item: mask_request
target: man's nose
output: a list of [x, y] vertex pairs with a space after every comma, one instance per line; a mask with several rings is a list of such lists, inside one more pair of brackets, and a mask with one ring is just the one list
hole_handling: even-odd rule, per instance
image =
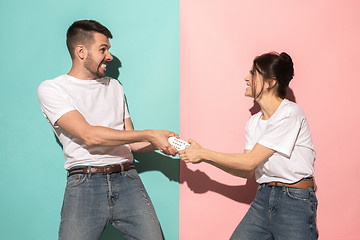
[[112, 61], [113, 59], [113, 57], [111, 53], [109, 52], [108, 51], [107, 57], [107, 61]]

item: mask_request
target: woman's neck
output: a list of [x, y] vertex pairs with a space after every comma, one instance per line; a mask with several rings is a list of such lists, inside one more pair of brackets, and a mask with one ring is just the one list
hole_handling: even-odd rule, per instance
[[260, 106], [262, 114], [262, 119], [264, 120], [268, 120], [276, 111], [279, 107], [281, 103], [283, 100], [282, 98], [275, 96], [262, 96], [261, 98], [257, 100]]

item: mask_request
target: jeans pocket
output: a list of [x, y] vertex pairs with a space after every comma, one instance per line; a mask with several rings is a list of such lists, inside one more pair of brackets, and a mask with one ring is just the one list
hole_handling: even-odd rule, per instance
[[126, 176], [133, 179], [140, 179], [140, 175], [139, 177], [137, 170], [136, 172], [136, 169], [131, 169], [129, 170], [124, 172], [125, 176]]
[[294, 199], [309, 202], [311, 202], [312, 198], [312, 194], [313, 190], [312, 188], [305, 189], [291, 188], [286, 188], [287, 195], [291, 198]]
[[69, 176], [67, 179], [67, 187], [75, 187], [81, 185], [83, 183], [84, 183], [87, 178], [87, 174], [76, 174]]

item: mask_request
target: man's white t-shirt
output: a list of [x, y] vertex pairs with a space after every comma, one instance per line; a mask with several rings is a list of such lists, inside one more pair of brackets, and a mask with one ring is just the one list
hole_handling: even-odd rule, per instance
[[257, 143], [262, 145], [275, 151], [275, 153], [265, 161], [258, 165], [255, 171], [256, 181], [260, 184], [275, 181], [286, 183], [293, 183], [307, 177], [312, 177], [314, 174], [314, 161], [316, 156], [312, 141], [312, 139], [307, 120], [302, 110], [297, 104], [284, 99], [274, 114], [267, 120], [262, 120], [262, 113], [259, 112], [251, 117], [247, 123], [246, 128], [246, 138], [245, 149], [251, 150]]
[[41, 108], [46, 118], [47, 118], [63, 147], [65, 159], [65, 169], [69, 169], [75, 166], [102, 166], [116, 164], [133, 161], [133, 157], [129, 145], [109, 146], [88, 146], [80, 139], [66, 132], [56, 124], [57, 120], [67, 112], [75, 110], [79, 111], [90, 125], [107, 127], [119, 130], [124, 130], [124, 121], [129, 115], [124, 95], [123, 88], [117, 80], [107, 77], [95, 80], [83, 80], [72, 77], [68, 75], [63, 75], [54, 79], [45, 81], [41, 83], [38, 89], [38, 96]]

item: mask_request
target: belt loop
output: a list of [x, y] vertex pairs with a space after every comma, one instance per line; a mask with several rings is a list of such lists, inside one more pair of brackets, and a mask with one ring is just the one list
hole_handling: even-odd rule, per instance
[[317, 187], [315, 182], [315, 178], [313, 176], [312, 180], [314, 184], [314, 191], [316, 191]]
[[281, 182], [282, 186], [282, 191], [285, 192], [285, 187], [286, 189], [285, 183]]
[[92, 174], [91, 170], [91, 166], [88, 166], [88, 174], [89, 180], [91, 178]]
[[120, 163], [121, 171], [121, 176], [125, 175], [124, 174], [124, 167], [122, 163]]

